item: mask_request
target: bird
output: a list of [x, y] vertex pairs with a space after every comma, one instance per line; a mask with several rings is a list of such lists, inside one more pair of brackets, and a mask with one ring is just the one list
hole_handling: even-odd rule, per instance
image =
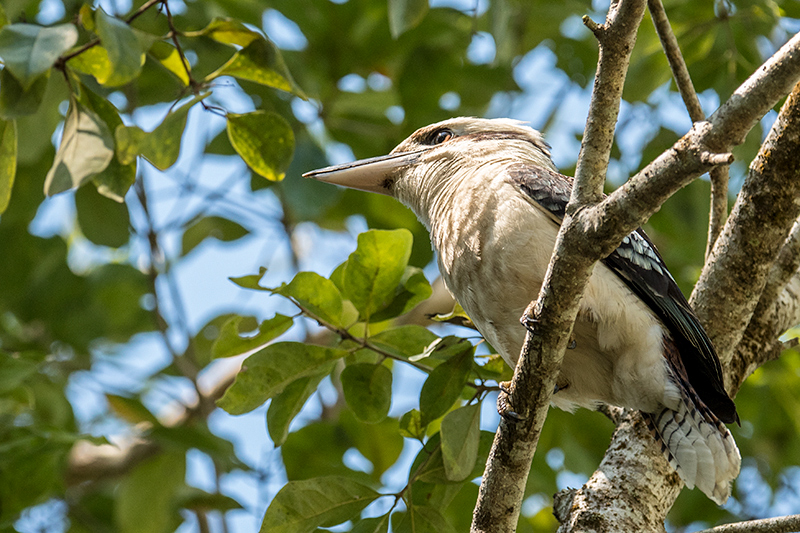
[[[551, 158], [550, 148], [540, 132], [518, 120], [458, 117], [420, 128], [386, 155], [315, 170], [302, 175], [327, 183], [392, 196], [411, 209], [429, 231], [443, 281], [482, 335], [514, 369], [527, 333], [519, 319], [540, 290], [572, 190], [573, 178], [560, 174]], [[581, 301], [569, 349], [564, 356], [551, 404], [571, 412], [580, 407], [595, 409], [604, 404], [639, 410], [668, 461], [689, 488], [698, 488], [720, 506], [729, 498], [732, 482], [739, 473], [741, 459], [738, 448], [725, 423], [739, 422], [736, 406], [725, 390], [720, 363], [713, 345], [649, 237], [640, 228], [625, 236], [617, 249], [595, 264]]]

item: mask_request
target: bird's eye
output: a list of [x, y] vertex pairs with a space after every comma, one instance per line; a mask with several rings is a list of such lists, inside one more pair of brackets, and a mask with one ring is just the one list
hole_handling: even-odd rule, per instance
[[453, 138], [453, 132], [447, 129], [444, 129], [434, 132], [431, 139], [433, 145], [441, 144]]

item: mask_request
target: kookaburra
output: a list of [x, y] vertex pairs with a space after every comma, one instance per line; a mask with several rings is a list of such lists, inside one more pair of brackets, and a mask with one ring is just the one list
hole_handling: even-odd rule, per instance
[[[343, 186], [392, 196], [412, 209], [429, 231], [444, 282], [485, 338], [513, 369], [527, 333], [519, 321], [526, 307], [539, 293], [571, 192], [573, 179], [558, 173], [540, 133], [518, 121], [500, 119], [455, 118], [419, 129], [387, 155], [309, 172], [304, 176]], [[719, 361], [712, 344], [647, 235], [640, 228], [626, 236], [616, 250], [596, 264], [582, 299], [573, 335], [574, 345], [565, 354], [552, 404], [570, 411], [579, 406], [594, 409], [602, 403], [640, 410], [673, 467], [689, 488], [696, 486], [719, 505], [729, 498], [731, 481], [739, 474], [740, 454], [725, 424], [738, 421], [735, 405], [725, 391]]]

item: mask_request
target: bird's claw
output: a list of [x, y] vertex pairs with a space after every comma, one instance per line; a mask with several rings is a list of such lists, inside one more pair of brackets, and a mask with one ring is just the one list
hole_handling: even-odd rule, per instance
[[513, 406], [510, 401], [511, 385], [510, 380], [505, 382], [500, 382], [499, 385], [500, 391], [497, 400], [497, 408], [498, 412], [506, 421], [513, 422], [521, 421], [527, 418], [515, 411]]
[[567, 349], [571, 350], [576, 348], [577, 347], [577, 343], [575, 339], [573, 338], [574, 339], [570, 339], [570, 341], [567, 347]]
[[529, 315], [526, 312], [520, 319], [521, 324], [533, 335], [537, 334], [536, 329], [540, 321], [534, 317]]

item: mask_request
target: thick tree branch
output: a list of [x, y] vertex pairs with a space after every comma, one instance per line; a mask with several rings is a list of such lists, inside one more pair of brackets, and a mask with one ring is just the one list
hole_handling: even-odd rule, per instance
[[[582, 265], [573, 271], [576, 275], [553, 274], [553, 279], [571, 286], [563, 292], [545, 282], [538, 301], [543, 303], [534, 313], [530, 306], [525, 315], [539, 321], [536, 336], [529, 331], [515, 373], [511, 389], [521, 391], [510, 399], [523, 420], [511, 423], [501, 420], [488, 460], [473, 519], [471, 532], [512, 532], [516, 530], [528, 474], [563, 356], [577, 312], [579, 301], [593, 262], [584, 260]], [[637, 30], [645, 9], [645, 0], [613, 1], [605, 22], [602, 27], [584, 20], [600, 41], [600, 55], [586, 130], [579, 158], [571, 204], [595, 203], [600, 200], [626, 73]], [[554, 288], [564, 299], [552, 297]], [[569, 215], [563, 227], [569, 227]], [[565, 263], [556, 261], [556, 268]], [[552, 261], [549, 270], [555, 269]]]
[[729, 360], [745, 329], [758, 302], [772, 265], [800, 212], [800, 204], [796, 201], [800, 194], [800, 163], [796, 156], [800, 147], [800, 85], [794, 87], [753, 163], [727, 223], [696, 286], [692, 301], [695, 310], [714, 342], [723, 364]]
[[800, 515], [792, 515], [788, 516], [762, 519], [727, 524], [704, 530], [698, 533], [788, 533], [800, 531]]

